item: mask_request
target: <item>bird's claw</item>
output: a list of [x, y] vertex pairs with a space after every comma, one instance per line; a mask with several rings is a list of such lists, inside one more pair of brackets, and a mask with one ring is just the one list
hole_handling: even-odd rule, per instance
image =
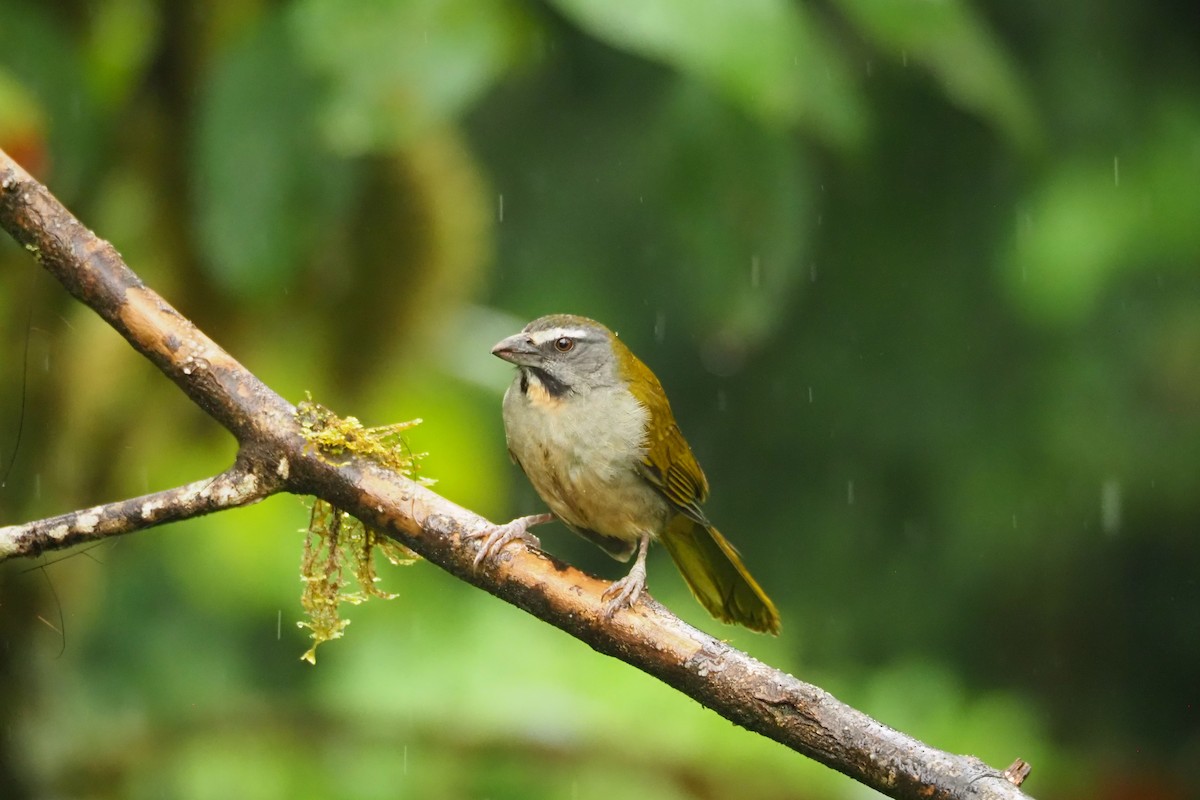
[[495, 556], [509, 543], [516, 540], [524, 541], [528, 545], [540, 549], [540, 539], [527, 531], [528, 527], [552, 520], [552, 514], [541, 514], [517, 518], [507, 523], [465, 533], [463, 537], [469, 539], [482, 538], [483, 541], [473, 563], [476, 569], [485, 560]]
[[640, 569], [636, 566], [623, 578], [612, 583], [602, 594], [602, 599], [609, 599], [603, 612], [604, 619], [609, 620], [619, 611], [633, 606], [640, 598], [645, 590], [646, 580], [645, 568]]

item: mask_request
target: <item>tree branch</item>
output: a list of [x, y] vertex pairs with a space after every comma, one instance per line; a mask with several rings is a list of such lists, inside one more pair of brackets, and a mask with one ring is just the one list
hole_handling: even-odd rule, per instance
[[[91, 307], [240, 442], [238, 464], [213, 480], [101, 508], [129, 520], [113, 524], [109, 533], [138, 529], [185, 516], [186, 503], [177, 504], [178, 516], [137, 519], [149, 501], [162, 495], [206, 494], [201, 513], [214, 510], [222, 503], [251, 502], [276, 490], [318, 496], [392, 536], [434, 564], [586, 642], [595, 649], [648, 672], [738, 724], [769, 737], [894, 798], [1010, 800], [1027, 797], [1016, 786], [1018, 772], [1003, 773], [972, 757], [944, 753], [879, 723], [819, 689], [772, 668], [686, 624], [650, 597], [605, 621], [601, 594], [608, 584], [523, 545], [510, 545], [498, 559], [477, 570], [472, 564], [479, 545], [461, 536], [491, 523], [405, 477], [360, 460], [333, 465], [305, 446], [292, 406], [268, 388], [136, 277], [112, 246], [87, 230], [43, 187], [0, 150], [0, 224], [76, 297]], [[0, 560], [81, 542], [92, 516], [109, 519], [93, 509], [37, 523], [0, 529]]]
[[280, 480], [240, 462], [219, 475], [171, 489], [15, 526], [0, 527], [0, 561], [17, 556], [36, 556], [46, 550], [58, 549], [254, 503], [279, 490]]

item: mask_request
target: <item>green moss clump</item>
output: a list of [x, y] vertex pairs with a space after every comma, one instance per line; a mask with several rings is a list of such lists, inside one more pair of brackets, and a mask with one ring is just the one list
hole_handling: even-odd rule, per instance
[[[396, 595], [379, 590], [373, 555], [377, 549], [394, 565], [409, 565], [419, 558], [409, 549], [324, 500], [317, 498], [313, 502], [300, 570], [304, 588], [300, 602], [308, 619], [297, 624], [309, 630], [313, 644], [302, 656], [303, 660], [316, 664], [316, 650], [322, 643], [341, 637], [350, 620], [340, 617], [341, 603], [360, 604], [371, 598], [392, 599]], [[401, 433], [419, 424], [418, 420], [371, 428], [365, 427], [354, 417], [341, 418], [309, 398], [298, 405], [297, 414], [305, 438], [319, 456], [328, 460], [352, 455], [368, 459], [413, 478], [420, 455], [412, 453]]]

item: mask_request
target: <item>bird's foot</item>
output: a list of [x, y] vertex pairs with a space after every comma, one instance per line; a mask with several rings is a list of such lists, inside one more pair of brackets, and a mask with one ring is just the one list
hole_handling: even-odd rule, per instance
[[462, 538], [469, 539], [483, 538], [483, 541], [473, 563], [476, 568], [486, 559], [495, 556], [508, 544], [515, 540], [521, 540], [533, 547], [540, 548], [540, 540], [535, 535], [528, 533], [527, 528], [553, 520], [553, 514], [539, 514], [517, 518], [507, 523], [465, 533]]
[[610, 620], [619, 611], [633, 606], [640, 598], [644, 591], [646, 583], [646, 570], [644, 564], [639, 560], [625, 577], [612, 583], [602, 594], [602, 599], [609, 599], [602, 614], [606, 620]]

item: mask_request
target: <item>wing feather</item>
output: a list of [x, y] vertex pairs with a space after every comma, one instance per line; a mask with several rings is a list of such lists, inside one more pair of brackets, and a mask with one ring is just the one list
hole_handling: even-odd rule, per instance
[[701, 507], [708, 494], [708, 485], [704, 474], [674, 419], [667, 397], [659, 381], [649, 368], [632, 354], [619, 339], [614, 336], [613, 345], [618, 351], [618, 363], [625, 365], [623, 373], [632, 394], [649, 412], [645, 454], [638, 466], [641, 473], [651, 485], [684, 514], [699, 523], [708, 524]]

